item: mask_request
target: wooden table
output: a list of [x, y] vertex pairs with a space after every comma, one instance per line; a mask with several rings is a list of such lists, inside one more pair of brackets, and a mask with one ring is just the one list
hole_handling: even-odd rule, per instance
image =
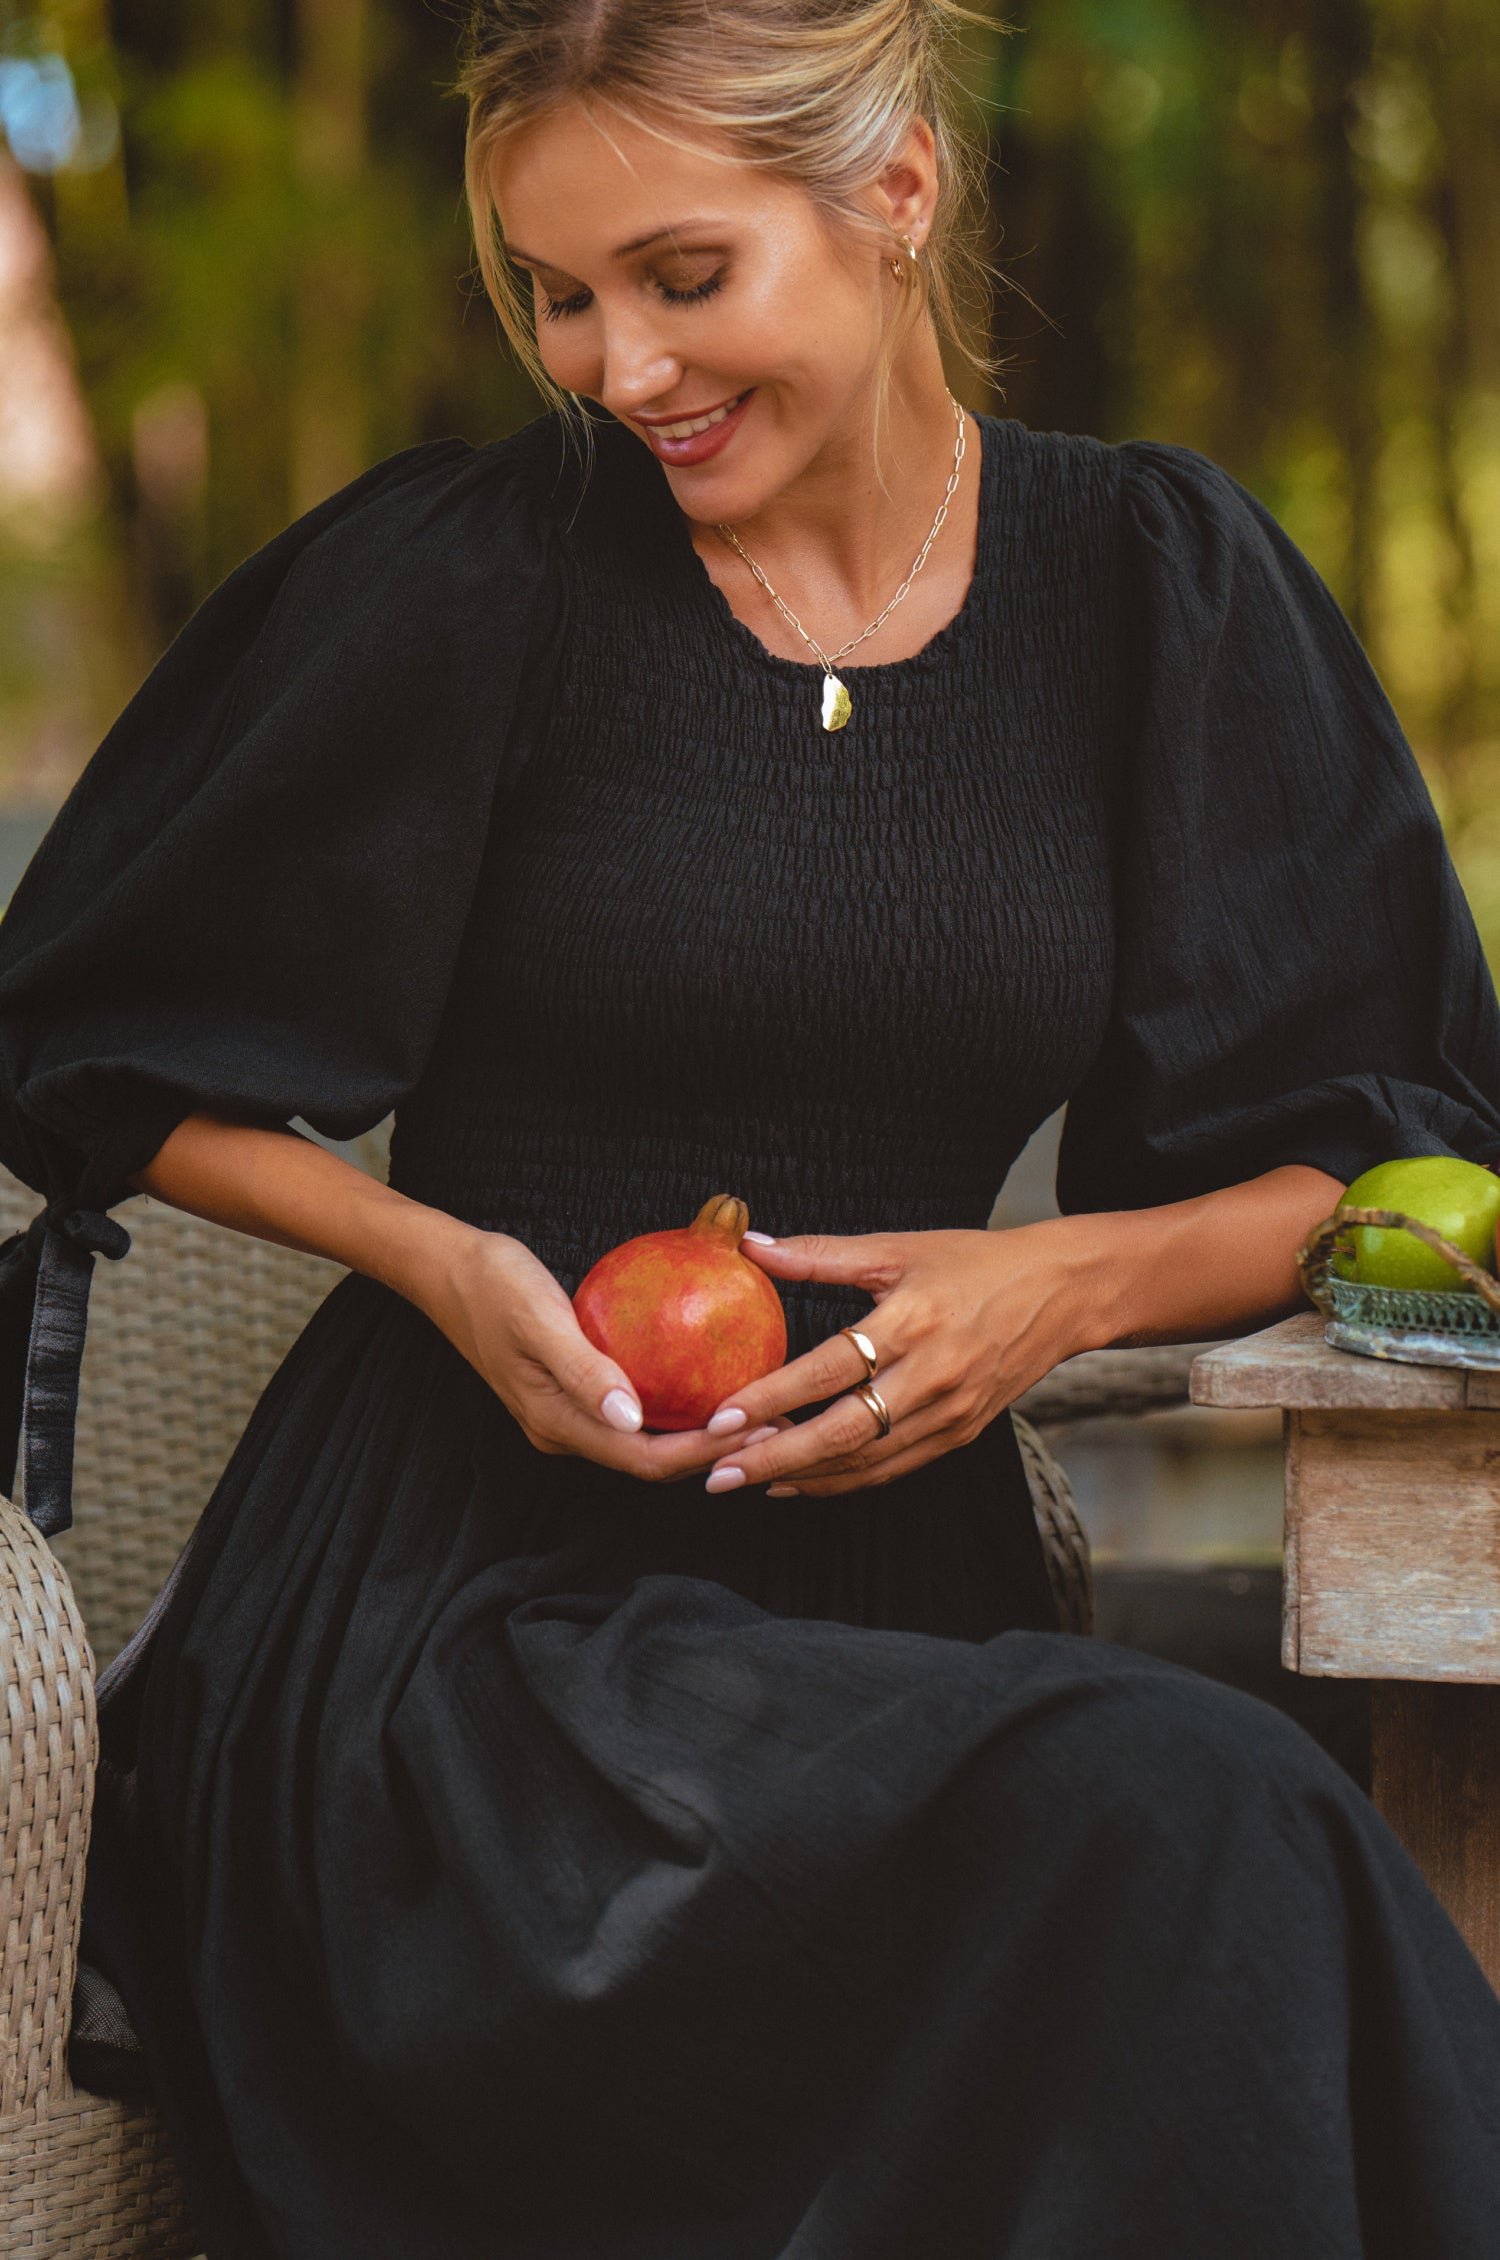
[[1312, 1312], [1200, 1354], [1192, 1368], [1192, 1401], [1216, 1407], [1279, 1407], [1283, 1411], [1286, 1460], [1283, 1664], [1301, 1673], [1372, 1681], [1373, 1799], [1410, 1849], [1497, 1989], [1500, 1985], [1500, 1374], [1397, 1364], [1332, 1349], [1323, 1341], [1323, 1319]]

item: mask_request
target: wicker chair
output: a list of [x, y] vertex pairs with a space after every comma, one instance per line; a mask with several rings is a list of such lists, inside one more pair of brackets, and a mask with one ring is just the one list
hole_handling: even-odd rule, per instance
[[[342, 1267], [217, 1227], [143, 1196], [120, 1212], [133, 1237], [126, 1261], [95, 1265], [82, 1377], [73, 1491], [74, 1527], [49, 1546], [18, 1506], [0, 1497], [0, 1785], [4, 1799], [3, 1891], [7, 1914], [0, 1985], [0, 2252], [9, 2260], [185, 2260], [199, 2251], [159, 2115], [150, 2105], [94, 2096], [73, 2085], [67, 2064], [96, 1755], [95, 1676], [126, 1643], [157, 1597], [245, 1423], [261, 1388]], [[0, 1170], [0, 1235], [23, 1227], [42, 1205], [37, 1194]]]
[[[159, 2115], [149, 2106], [93, 2096], [72, 2084], [67, 2063], [97, 1745], [93, 1678], [126, 1643], [159, 1594], [271, 1371], [342, 1272], [341, 1267], [228, 1231], [142, 1196], [122, 1211], [135, 1244], [125, 1263], [96, 1265], [81, 1388], [74, 1484], [74, 1527], [49, 1547], [18, 1506], [0, 1497], [0, 1765], [5, 1807], [4, 1883], [8, 1912], [0, 1977], [0, 2248], [9, 2260], [186, 2260], [199, 2249]], [[1185, 1354], [1112, 1352], [1059, 1371], [1027, 1404], [1044, 1423], [1183, 1399]], [[1085, 1634], [1093, 1628], [1089, 1551], [1064, 1475], [1029, 1420], [1015, 1420], [1064, 1628]], [[40, 1205], [37, 1195], [0, 1170], [0, 1233], [24, 1227]]]

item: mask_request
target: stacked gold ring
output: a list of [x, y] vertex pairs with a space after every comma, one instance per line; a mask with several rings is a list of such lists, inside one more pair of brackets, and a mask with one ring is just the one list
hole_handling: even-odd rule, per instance
[[888, 1409], [881, 1395], [869, 1382], [856, 1387], [852, 1393], [861, 1399], [875, 1415], [879, 1423], [879, 1438], [883, 1439], [891, 1432], [892, 1423]]
[[849, 1339], [866, 1364], [866, 1380], [873, 1380], [877, 1370], [878, 1363], [876, 1350], [867, 1335], [852, 1327], [844, 1327], [838, 1331]]
[[860, 1399], [875, 1416], [879, 1424], [878, 1437], [883, 1438], [890, 1433], [892, 1424], [890, 1415], [882, 1395], [872, 1386], [878, 1365], [877, 1352], [869, 1337], [855, 1327], [844, 1327], [838, 1331], [849, 1339], [865, 1363], [867, 1377], [863, 1383], [854, 1387], [851, 1392]]

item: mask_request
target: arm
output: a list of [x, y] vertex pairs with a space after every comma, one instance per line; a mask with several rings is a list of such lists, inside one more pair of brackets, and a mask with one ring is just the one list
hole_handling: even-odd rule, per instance
[[1345, 1188], [1338, 1179], [1310, 1166], [1286, 1165], [1243, 1183], [1165, 1206], [1056, 1220], [1090, 1274], [1094, 1337], [1079, 1347], [1207, 1340], [1253, 1330], [1307, 1306], [1294, 1256], [1313, 1227], [1333, 1212]]
[[458, 1267], [474, 1229], [383, 1184], [355, 1165], [290, 1129], [265, 1129], [194, 1112], [169, 1135], [151, 1162], [128, 1179], [136, 1188], [182, 1210], [245, 1233], [338, 1262], [378, 1280], [428, 1310]]
[[292, 1130], [260, 1128], [196, 1112], [178, 1123], [149, 1164], [129, 1177], [135, 1188], [210, 1221], [346, 1265], [401, 1294], [429, 1317], [509, 1407], [533, 1446], [548, 1453], [582, 1455], [650, 1480], [670, 1479], [706, 1465], [720, 1447], [699, 1431], [657, 1436], [640, 1433], [640, 1404], [624, 1372], [587, 1342], [561, 1284], [521, 1242], [414, 1200]]

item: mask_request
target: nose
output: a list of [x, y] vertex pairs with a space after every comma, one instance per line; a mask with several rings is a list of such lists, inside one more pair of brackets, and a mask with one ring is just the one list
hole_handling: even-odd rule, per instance
[[669, 397], [681, 382], [684, 365], [679, 355], [670, 349], [650, 315], [620, 313], [607, 317], [603, 345], [604, 370], [600, 398], [604, 406], [618, 416], [627, 417]]

